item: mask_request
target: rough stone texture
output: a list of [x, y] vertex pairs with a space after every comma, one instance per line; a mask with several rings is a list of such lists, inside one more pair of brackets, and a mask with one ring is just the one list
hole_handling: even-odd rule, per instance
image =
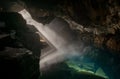
[[[76, 32], [77, 35], [79, 39], [84, 41], [85, 45], [92, 45], [97, 48], [101, 48], [98, 50], [104, 49], [108, 49], [109, 51], [100, 51], [99, 53], [95, 53], [99, 51], [93, 48], [94, 51], [90, 53], [89, 54], [88, 56], [90, 57], [96, 62], [102, 66], [105, 66], [106, 64], [106, 68], [104, 68], [112, 71], [108, 72], [110, 76], [113, 75], [112, 73], [114, 73], [114, 77], [113, 79], [119, 79], [119, 75], [120, 65], [119, 61], [120, 55], [119, 57], [120, 47], [120, 38], [119, 40], [120, 34], [120, 0], [63, 0], [56, 0], [31, 0], [17, 0], [19, 1], [13, 0], [11, 1], [7, 0], [3, 0], [5, 1], [1, 1], [0, 8], [1, 6], [0, 11], [17, 11], [15, 10], [19, 11], [19, 9], [15, 8], [16, 7], [24, 8], [28, 10], [31, 14], [33, 18], [39, 22], [41, 22], [44, 24], [51, 22], [51, 20], [55, 17], [59, 17], [63, 18], [66, 22], [68, 22], [71, 29]], [[30, 49], [27, 39], [27, 38], [23, 38], [30, 35], [30, 37], [32, 32], [32, 37], [34, 37], [35, 33], [34, 35], [33, 32], [27, 31], [26, 31], [21, 28], [16, 30], [20, 33], [22, 33], [20, 31], [23, 30], [22, 32], [24, 34], [18, 34], [18, 36], [22, 36], [22, 41], [24, 44], [27, 43], [26, 47]], [[32, 69], [25, 66], [23, 65], [27, 63], [23, 60], [19, 60], [24, 63], [21, 65], [23, 69], [23, 71], [27, 71], [26, 68], [28, 68], [28, 70], [30, 70]], [[5, 43], [4, 44], [8, 46], [11, 46], [10, 44], [8, 43], [14, 43], [10, 40]], [[25, 79], [25, 75], [29, 75], [29, 79], [32, 79], [29, 74], [25, 73], [22, 73], [22, 75], [23, 75]], [[28, 62], [27, 64], [31, 65], [30, 62], [27, 61], [31, 60], [28, 56], [28, 60], [26, 59], [24, 59]], [[22, 24], [18, 21], [19, 22], [14, 22], [14, 20], [10, 21], [9, 19], [10, 22], [17, 24], [17, 23]], [[15, 7], [10, 5], [11, 3], [15, 3]], [[25, 21], [21, 21], [24, 22], [22, 26], [25, 26]], [[112, 54], [108, 52], [113, 50]], [[1, 46], [1, 50], [4, 50], [3, 46], [2, 48]], [[0, 33], [3, 33], [3, 30], [1, 30]], [[16, 44], [11, 47], [16, 47]], [[7, 30], [7, 35], [9, 32], [9, 30]], [[27, 33], [25, 36], [24, 33], [27, 32]], [[34, 40], [35, 39], [31, 40], [30, 41], [30, 42]], [[34, 51], [34, 48], [31, 49]], [[17, 7], [16, 5], [17, 3], [18, 5]], [[0, 39], [0, 40], [4, 40], [2, 39]], [[19, 46], [19, 45], [17, 46], [18, 48]]]
[[[69, 24], [72, 29], [79, 30], [80, 34], [80, 36], [83, 35], [83, 36], [85, 35], [90, 41], [95, 39], [95, 41], [92, 41], [96, 44], [100, 46], [99, 47], [103, 44], [107, 46], [110, 49], [114, 50], [119, 51], [119, 47], [117, 43], [117, 49], [114, 45], [116, 45], [112, 43], [110, 44], [105, 40], [105, 42], [102, 42], [104, 37], [104, 39], [109, 39], [112, 38], [113, 35], [115, 35], [114, 41], [119, 42], [118, 38], [120, 37], [118, 33], [120, 32], [120, 1], [118, 0], [83, 0], [75, 0], [77, 1], [72, 0], [68, 0], [60, 1], [56, 2], [55, 0], [51, 0], [50, 4], [48, 0], [48, 3], [47, 0], [43, 1], [37, 1], [39, 0], [28, 2], [30, 1], [26, 0], [24, 1], [27, 7], [26, 9], [30, 12], [34, 19], [35, 19], [40, 22], [44, 23], [48, 23], [55, 17], [60, 17], [66, 20]], [[93, 33], [92, 37], [94, 38], [89, 38], [90, 35], [87, 35]], [[114, 46], [112, 47], [108, 45], [112, 45]], [[103, 36], [101, 38], [101, 35], [105, 35]], [[96, 39], [99, 37], [101, 39]], [[39, 2], [39, 6], [38, 4]], [[82, 35], [81, 33], [82, 31]], [[99, 41], [99, 45], [98, 43]], [[52, 6], [49, 6], [50, 5]], [[35, 14], [37, 15], [34, 15]], [[86, 33], [87, 32], [89, 33]], [[107, 37], [108, 36], [110, 37]]]
[[34, 32], [37, 32], [29, 29], [25, 21], [20, 14], [13, 12], [1, 12], [0, 15], [0, 20], [1, 22], [5, 22], [5, 26], [4, 24], [3, 27], [0, 27], [0, 37], [1, 35], [0, 42], [0, 77], [6, 79], [11, 79], [9, 78], [16, 79], [38, 79], [40, 75], [39, 66], [40, 48], [40, 40], [39, 35], [38, 35]]
[[28, 28], [28, 27], [25, 20], [24, 20], [20, 14], [13, 12], [2, 12], [4, 13], [0, 13], [0, 17], [1, 21], [5, 22], [6, 24], [6, 31], [7, 29], [9, 34], [11, 31], [15, 31], [15, 33], [16, 39], [20, 41], [23, 45], [25, 47], [30, 50], [34, 52], [33, 54], [39, 57], [40, 55], [40, 36], [36, 33], [34, 33], [38, 30], [33, 31], [29, 29], [31, 28]]

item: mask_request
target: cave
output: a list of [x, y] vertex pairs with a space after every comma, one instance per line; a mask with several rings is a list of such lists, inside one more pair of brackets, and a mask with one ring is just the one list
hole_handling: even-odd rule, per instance
[[0, 3], [0, 79], [58, 79], [120, 79], [119, 72], [120, 74], [120, 41], [119, 37], [120, 37], [120, 0], [1, 0]]

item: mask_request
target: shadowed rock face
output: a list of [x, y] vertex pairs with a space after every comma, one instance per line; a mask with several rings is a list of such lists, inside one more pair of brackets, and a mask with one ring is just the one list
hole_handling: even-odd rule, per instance
[[35, 79], [33, 78], [38, 79], [39, 75], [40, 75], [39, 70], [39, 62], [38, 64], [39, 60], [37, 59], [35, 59], [30, 55], [25, 54], [23, 55], [20, 56], [20, 54], [18, 57], [14, 57], [6, 56], [8, 55], [2, 56], [0, 54], [0, 77], [6, 79], [12, 78], [13, 79]]
[[[36, 0], [32, 1], [26, 0], [17, 1], [15, 0], [11, 1], [11, 2], [6, 0], [6, 1], [0, 2], [4, 4], [1, 4], [1, 6], [3, 5], [5, 9], [9, 11], [9, 9], [13, 11], [17, 9], [13, 7], [16, 7], [20, 9], [25, 8], [31, 13], [31, 14], [34, 19], [38, 21], [43, 23], [44, 24], [49, 23], [55, 17], [60, 17], [69, 20], [74, 21], [80, 25], [83, 25], [84, 28], [86, 29], [86, 28], [96, 32], [105, 37], [102, 38], [108, 39], [108, 40], [113, 38], [113, 36], [115, 37], [114, 39], [117, 44], [120, 41], [117, 38], [119, 37], [120, 29], [120, 20], [119, 22], [120, 16], [120, 1], [118, 0], [82, 0], [75, 0], [77, 1], [71, 0], [66, 0], [62, 1], [50, 0], [51, 1], [45, 0], [40, 0], [42, 1]], [[118, 46], [114, 46], [115, 45], [116, 44], [110, 43], [113, 44], [113, 46], [113, 47], [108, 46], [111, 45], [106, 41], [105, 40], [104, 45], [111, 50], [119, 51], [119, 44], [116, 45]], [[93, 40], [97, 38], [96, 34], [93, 34], [92, 37], [94, 38], [90, 38], [88, 34], [90, 34], [85, 32], [83, 34], [79, 34], [79, 36], [78, 37], [82, 35], [86, 37], [91, 41], [91, 39]], [[74, 28], [75, 28], [80, 32], [82, 31], [77, 28], [76, 27], [76, 24], [68, 23]], [[96, 40], [92, 42], [98, 45], [98, 43], [96, 43]], [[102, 40], [101, 37], [98, 41]], [[22, 7], [22, 8], [20, 7], [21, 5]], [[108, 35], [109, 37], [109, 38], [107, 37]]]
[[[0, 22], [1, 22], [6, 24], [2, 24], [0, 28], [0, 37], [1, 35], [0, 42], [0, 74], [1, 78], [10, 79], [8, 78], [17, 79], [31, 79], [35, 78], [36, 79], [40, 76], [39, 67], [39, 58], [37, 57], [40, 57], [40, 39], [39, 35], [35, 34], [36, 30], [30, 30], [27, 26], [26, 22], [22, 17], [21, 15], [15, 12], [0, 12]], [[34, 50], [34, 54], [33, 52]]]
[[[120, 16], [120, 1], [118, 0], [83, 0], [75, 0], [77, 1], [71, 0], [57, 1], [53, 0], [49, 1], [45, 0], [37, 1], [39, 0], [31, 1], [26, 0], [22, 2], [28, 7], [26, 7], [27, 9], [31, 14], [34, 19], [45, 24], [50, 22], [55, 17], [60, 17], [66, 20], [68, 20], [76, 22], [78, 25], [75, 24], [71, 22], [68, 22], [71, 27], [77, 29], [80, 33], [79, 35], [78, 33], [78, 37], [82, 38], [85, 37], [88, 39], [86, 40], [85, 41], [85, 42], [89, 40], [90, 41], [96, 45], [96, 44], [100, 46], [103, 44], [109, 49], [112, 50], [119, 51], [119, 44], [118, 43], [116, 47], [115, 44], [111, 43], [113, 45], [113, 47], [110, 46], [109, 45], [111, 44], [108, 44], [107, 40], [115, 38], [114, 39], [116, 43], [120, 42], [119, 41], [118, 39], [120, 31], [120, 20], [119, 22]], [[108, 39], [103, 42], [99, 44], [95, 41], [97, 41], [96, 38], [99, 36], [100, 38], [101, 36], [106, 39]], [[81, 34], [81, 31], [76, 27], [80, 25], [84, 26], [83, 27], [84, 32]], [[88, 30], [91, 30], [93, 34], [89, 33]], [[101, 40], [103, 39], [101, 37], [98, 41], [98, 43]], [[84, 37], [80, 37], [81, 35]], [[97, 34], [98, 34], [100, 35], [96, 35]], [[91, 36], [92, 34], [92, 38]]]
[[[118, 59], [119, 59], [120, 45], [120, 38], [119, 40], [120, 34], [120, 0], [63, 0], [56, 0], [17, 0], [4, 0], [0, 1], [0, 12], [2, 11], [17, 12], [23, 9], [24, 8], [28, 10], [31, 14], [34, 19], [44, 24], [48, 24], [56, 17], [58, 17], [64, 19], [68, 24], [72, 30], [80, 40], [84, 41], [84, 44], [88, 46], [91, 45], [97, 48], [102, 49], [107, 49], [112, 52], [113, 55], [117, 55], [119, 56], [115, 58], [115, 57], [110, 59], [106, 53], [108, 53], [109, 52], [104, 52], [102, 53], [106, 54], [104, 60], [101, 60], [104, 54], [100, 53], [101, 56], [95, 56], [96, 52], [89, 53], [92, 54], [94, 60], [98, 58], [99, 62], [103, 64], [103, 61], [105, 65], [107, 61], [107, 67], [112, 66], [111, 70], [116, 73], [114, 73], [115, 77], [115, 79], [119, 79], [117, 74], [115, 71], [119, 71], [119, 64], [120, 66]], [[8, 34], [8, 36], [4, 38], [0, 38], [0, 44], [2, 44], [0, 52], [2, 51], [2, 57], [4, 52], [6, 53], [10, 52], [9, 54], [4, 54], [5, 56], [12, 55], [13, 58], [15, 53], [11, 53], [11, 51], [19, 51], [20, 48], [26, 48], [34, 52], [38, 55], [39, 47], [39, 39], [37, 34], [35, 34], [36, 31], [33, 32], [29, 30], [25, 27], [23, 26], [26, 26], [26, 22], [22, 18], [16, 17], [20, 18], [16, 20], [14, 19], [16, 18], [13, 14], [7, 21], [8, 25], [7, 26], [14, 26], [14, 28], [15, 29], [11, 28], [8, 27], [7, 29], [3, 27], [0, 30], [0, 35]], [[11, 33], [11, 29], [12, 30], [16, 30], [17, 39], [14, 39], [14, 33], [13, 36], [9, 36]], [[21, 65], [27, 68], [25, 64], [25, 62]], [[46, 42], [43, 42], [43, 48], [45, 43], [46, 46]], [[38, 66], [36, 70], [36, 71], [39, 70]], [[10, 51], [3, 51], [7, 49]], [[27, 62], [30, 60], [28, 56], [28, 60]], [[115, 65], [117, 66], [113, 66], [113, 62]], [[19, 60], [23, 61], [22, 59]], [[28, 68], [26, 71], [29, 70]], [[9, 16], [5, 17], [8, 18], [8, 17]], [[27, 50], [23, 51], [26, 52], [26, 51]], [[35, 75], [31, 76], [34, 77], [34, 76]], [[18, 25], [16, 26], [13, 25]], [[27, 52], [28, 53], [31, 51]], [[12, 62], [14, 61], [9, 61]], [[23, 79], [26, 77], [22, 78]]]

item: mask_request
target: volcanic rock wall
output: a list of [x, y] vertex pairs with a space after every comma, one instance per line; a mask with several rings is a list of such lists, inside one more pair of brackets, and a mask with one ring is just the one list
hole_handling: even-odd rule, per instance
[[[37, 1], [39, 0], [29, 2], [28, 0], [25, 0], [25, 3], [29, 12], [30, 12], [34, 19], [45, 24], [45, 23], [49, 23], [54, 17], [60, 17], [66, 20], [69, 24], [71, 28], [78, 32], [79, 30], [79, 35], [77, 36], [83, 39], [85, 36], [87, 39], [87, 41], [90, 41], [96, 45], [94, 46], [101, 47], [106, 47], [111, 50], [120, 51], [120, 43], [119, 45], [120, 39], [119, 41], [120, 34], [119, 36], [120, 30], [120, 1], [118, 0], [67, 0], [55, 2], [57, 1], [53, 0], [47, 2], [47, 0], [43, 1]], [[84, 37], [81, 37], [82, 36]]]

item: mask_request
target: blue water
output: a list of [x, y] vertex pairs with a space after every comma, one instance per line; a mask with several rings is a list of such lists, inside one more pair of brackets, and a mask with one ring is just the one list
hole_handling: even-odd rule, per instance
[[[120, 71], [120, 64], [119, 59], [120, 61], [120, 55], [115, 52], [111, 52], [107, 50], [104, 49], [104, 50], [95, 48], [93, 49], [85, 54], [85, 55], [81, 57], [82, 56], [75, 56], [67, 60], [67, 61], [71, 62], [71, 63], [76, 65], [80, 67], [83, 67], [79, 64], [82, 64], [84, 67], [84, 65], [88, 65], [88, 67], [91, 67], [91, 72], [92, 71], [95, 72], [98, 68], [102, 68], [105, 73], [109, 78], [110, 79], [120, 79], [119, 75]], [[90, 70], [90, 69], [85, 68], [86, 70]], [[86, 64], [89, 63], [91, 64]], [[94, 65], [91, 65], [92, 64]]]

